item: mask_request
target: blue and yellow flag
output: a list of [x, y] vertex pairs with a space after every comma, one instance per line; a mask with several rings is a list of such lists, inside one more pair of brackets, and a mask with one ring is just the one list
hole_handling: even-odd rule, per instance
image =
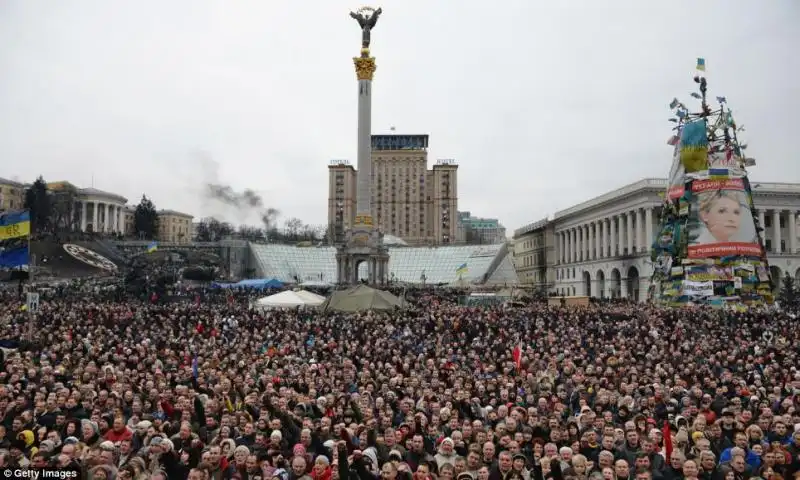
[[464, 263], [457, 267], [456, 272], [459, 276], [468, 272], [468, 267], [466, 263]]
[[687, 173], [694, 172], [707, 169], [708, 163], [708, 140], [706, 128], [707, 124], [705, 119], [700, 119], [685, 124], [682, 128], [680, 142], [680, 160]]
[[152, 241], [147, 247], [146, 252], [148, 253], [152, 253], [158, 250], [158, 245], [156, 241]]
[[700, 71], [705, 71], [706, 69], [705, 59], [703, 58], [697, 58], [697, 60], [696, 69]]
[[727, 180], [730, 176], [729, 169], [709, 169], [708, 174], [709, 172], [709, 180]]
[[13, 212], [0, 215], [0, 240], [5, 240], [29, 236], [30, 234], [30, 215], [29, 211], [22, 211], [20, 212]]

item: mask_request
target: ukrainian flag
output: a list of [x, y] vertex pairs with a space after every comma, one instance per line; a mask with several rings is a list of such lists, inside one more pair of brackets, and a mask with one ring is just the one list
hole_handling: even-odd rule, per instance
[[0, 241], [5, 240], [30, 236], [30, 211], [22, 211], [20, 212], [13, 212], [0, 215]]
[[697, 58], [696, 69], [699, 71], [704, 71], [706, 70], [706, 66], [705, 59], [703, 58]]
[[690, 122], [684, 125], [681, 132], [680, 149], [680, 160], [685, 169], [686, 173], [690, 173], [707, 169], [708, 163], [708, 139], [706, 130], [707, 124], [704, 118]]
[[146, 252], [148, 253], [152, 253], [158, 250], [158, 246], [156, 241], [152, 241], [147, 247]]
[[462, 275], [468, 272], [468, 268], [467, 263], [464, 263], [457, 267], [456, 271], [457, 275]]
[[709, 169], [708, 174], [709, 172], [709, 180], [727, 180], [730, 176], [728, 169]]

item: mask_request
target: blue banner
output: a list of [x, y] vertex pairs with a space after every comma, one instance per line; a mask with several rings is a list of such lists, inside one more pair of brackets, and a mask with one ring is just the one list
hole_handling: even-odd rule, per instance
[[28, 265], [29, 261], [29, 250], [27, 245], [24, 246], [0, 251], [0, 268], [17, 268], [21, 266]]

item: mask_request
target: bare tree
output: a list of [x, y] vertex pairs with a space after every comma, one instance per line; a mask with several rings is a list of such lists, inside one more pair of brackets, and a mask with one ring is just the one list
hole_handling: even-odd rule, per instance
[[51, 211], [53, 227], [55, 231], [61, 231], [70, 232], [78, 230], [78, 223], [79, 211], [76, 207], [77, 197], [77, 190], [75, 187], [66, 185], [61, 188], [51, 192]]
[[299, 238], [303, 228], [303, 222], [299, 219], [295, 217], [286, 220], [285, 225], [285, 232], [287, 239], [297, 241]]

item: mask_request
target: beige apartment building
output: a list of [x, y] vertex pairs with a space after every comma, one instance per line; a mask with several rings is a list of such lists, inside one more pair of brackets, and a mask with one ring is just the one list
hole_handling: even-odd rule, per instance
[[158, 241], [185, 244], [191, 243], [192, 237], [192, 223], [193, 217], [192, 215], [170, 210], [158, 210]]
[[521, 284], [548, 292], [554, 286], [556, 278], [554, 266], [556, 262], [555, 223], [546, 218], [522, 227], [514, 231], [514, 264]]
[[0, 178], [0, 212], [19, 210], [24, 207], [25, 186], [21, 183], [3, 178]]
[[[401, 238], [410, 245], [444, 245], [456, 243], [458, 198], [457, 191], [457, 174], [458, 166], [454, 160], [439, 160], [428, 170], [428, 135], [372, 135], [371, 210], [374, 222], [384, 233]], [[334, 240], [341, 239], [344, 232], [352, 226], [356, 211], [356, 191], [357, 173], [354, 167], [345, 161], [333, 160], [329, 166], [329, 184], [328, 223]]]

